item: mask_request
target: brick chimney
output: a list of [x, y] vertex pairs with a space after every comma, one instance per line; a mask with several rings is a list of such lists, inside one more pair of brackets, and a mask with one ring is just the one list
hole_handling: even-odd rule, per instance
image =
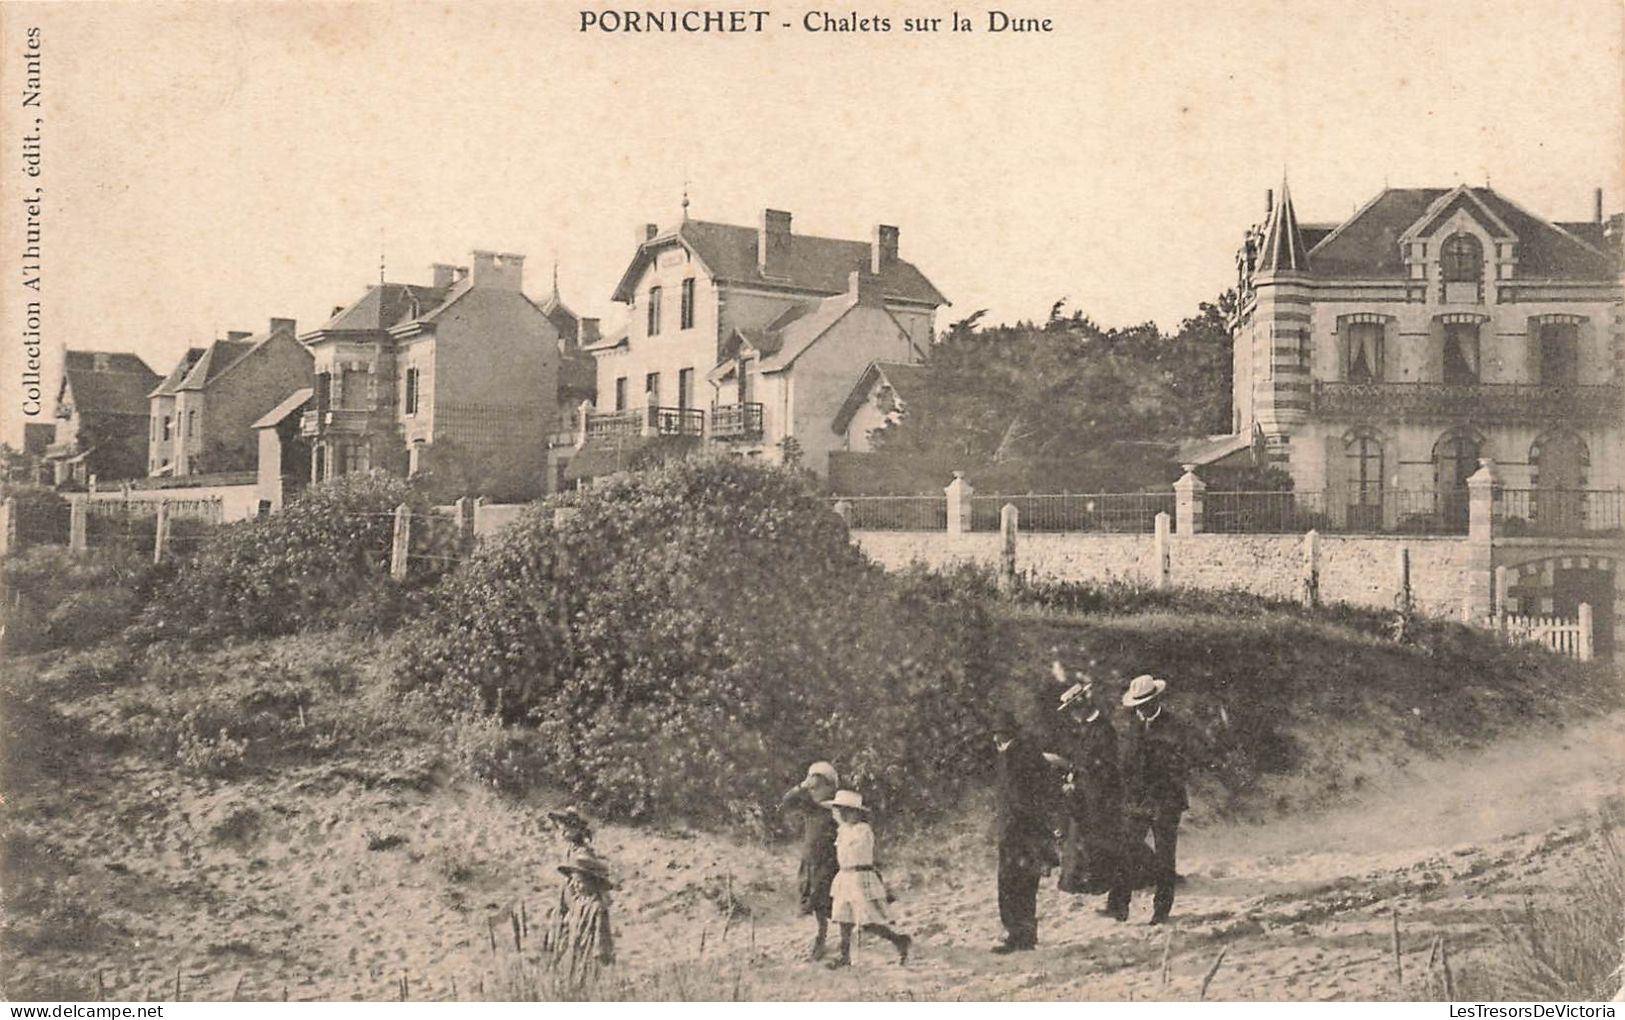
[[873, 273], [860, 269], [850, 272], [847, 293], [856, 297], [856, 303], [860, 305], [883, 306], [884, 300], [881, 278]]
[[762, 214], [758, 242], [758, 267], [763, 276], [786, 276], [792, 241], [791, 232], [792, 214], [786, 211], [765, 209]]
[[600, 320], [595, 317], [580, 318], [579, 327], [579, 346], [586, 346], [597, 342], [601, 337]]
[[471, 286], [516, 291], [521, 290], [524, 255], [477, 250], [471, 253], [472, 262], [471, 277]]
[[897, 262], [900, 232], [898, 226], [878, 225], [873, 230], [870, 271], [875, 274], [879, 274]]
[[253, 335], [251, 331], [227, 331], [225, 339], [229, 342], [237, 342], [245, 340]]
[[272, 317], [269, 321], [269, 332], [273, 334], [281, 331], [286, 332], [291, 335], [296, 335], [296, 320], [291, 318], [282, 318]]
[[1599, 187], [1594, 190], [1594, 222], [1600, 224], [1604, 221], [1603, 206], [1603, 189]]
[[[459, 277], [459, 267], [453, 264], [435, 263], [431, 265], [432, 271], [432, 287], [437, 288], [445, 288], [454, 284]], [[466, 268], [462, 271], [466, 274]]]
[[658, 225], [653, 223], [647, 223], [640, 226], [636, 233], [636, 241], [640, 245], [654, 239], [658, 235], [659, 231]]

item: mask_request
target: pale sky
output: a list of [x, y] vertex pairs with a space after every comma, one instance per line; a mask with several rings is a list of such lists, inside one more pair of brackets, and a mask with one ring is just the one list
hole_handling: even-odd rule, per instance
[[[798, 28], [807, 6], [773, 6], [767, 34], [723, 37], [578, 33], [579, 4], [6, 4], [3, 16], [5, 192], [17, 194], [22, 28], [42, 28], [45, 78], [46, 344], [53, 372], [61, 347], [136, 351], [163, 374], [187, 346], [290, 315], [304, 332], [377, 279], [381, 239], [391, 281], [427, 282], [429, 265], [481, 247], [527, 254], [527, 292], [544, 297], [556, 257], [566, 300], [580, 313], [615, 317], [609, 296], [632, 251], [636, 224], [675, 221], [686, 177], [695, 218], [754, 224], [764, 206], [791, 210], [797, 232], [865, 239], [876, 221], [899, 225], [902, 249], [953, 301], [938, 326], [986, 306], [993, 321], [1042, 316], [1061, 296], [1108, 326], [1153, 320], [1169, 328], [1233, 282], [1236, 244], [1286, 170], [1302, 222], [1338, 221], [1383, 187], [1485, 182], [1537, 213], [1565, 221], [1590, 218], [1593, 188], [1604, 187], [1608, 212], [1625, 209], [1622, 9], [1617, 0], [1432, 0], [1416, 3], [1200, 2], [1004, 2], [1007, 12], [1053, 18], [1050, 35], [987, 35], [984, 3], [876, 2], [857, 6], [892, 19], [887, 35], [809, 34]], [[3, 203], [0, 439], [19, 435], [18, 208]], [[976, 33], [905, 36], [903, 16], [975, 12]]]

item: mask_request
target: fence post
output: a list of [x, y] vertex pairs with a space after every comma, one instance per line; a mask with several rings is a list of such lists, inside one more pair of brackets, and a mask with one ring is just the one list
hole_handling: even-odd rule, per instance
[[1469, 503], [1468, 536], [1468, 590], [1464, 598], [1474, 619], [1491, 616], [1495, 582], [1493, 566], [1494, 502], [1500, 485], [1493, 459], [1482, 458], [1478, 469], [1467, 481]]
[[481, 519], [489, 502], [487, 497], [479, 496], [474, 500], [470, 527], [473, 538], [476, 542], [481, 534]]
[[14, 497], [7, 497], [0, 501], [0, 558], [18, 550], [18, 527], [16, 501]]
[[472, 547], [474, 532], [473, 525], [474, 501], [467, 496], [462, 496], [455, 501], [454, 508], [457, 523], [458, 545], [459, 553], [465, 553]]
[[1311, 529], [1304, 535], [1303, 550], [1303, 600], [1308, 606], [1315, 607], [1320, 605], [1320, 576], [1321, 558], [1320, 535], [1317, 529]]
[[841, 519], [846, 527], [850, 530], [851, 526], [852, 506], [851, 502], [844, 499], [836, 501], [833, 506], [834, 511]]
[[578, 450], [587, 442], [588, 424], [593, 406], [591, 401], [583, 400], [577, 408], [577, 424], [574, 446]]
[[1206, 486], [1194, 472], [1194, 465], [1188, 464], [1183, 465], [1184, 474], [1174, 484], [1176, 517], [1175, 522], [1178, 531], [1186, 536], [1202, 532], [1203, 505], [1203, 496]]
[[1509, 609], [1509, 573], [1506, 565], [1495, 567], [1494, 573], [1493, 608], [1493, 619], [1495, 630], [1505, 632], [1505, 622]]
[[947, 534], [958, 534], [967, 533], [972, 530], [972, 497], [975, 489], [964, 479], [963, 472], [955, 470], [953, 480], [944, 489], [947, 506], [946, 529]]
[[1411, 578], [1409, 546], [1402, 545], [1397, 549], [1396, 562], [1396, 586], [1395, 605], [1403, 613], [1407, 615], [1413, 610], [1413, 592]]
[[1000, 590], [1009, 592], [1014, 586], [1016, 578], [1017, 548], [1019, 526], [1019, 510], [1014, 504], [1005, 503], [1000, 512], [1000, 527], [1002, 544], [998, 583]]
[[1590, 603], [1581, 603], [1578, 607], [1578, 657], [1581, 662], [1590, 662], [1593, 657], [1593, 612]]
[[73, 553], [80, 553], [86, 551], [88, 543], [87, 534], [88, 496], [75, 496], [70, 498], [69, 550]]
[[160, 500], [157, 507], [155, 517], [155, 540], [153, 558], [153, 563], [158, 564], [162, 562], [166, 554], [170, 533], [170, 510], [168, 500]]
[[401, 503], [395, 508], [390, 565], [390, 574], [393, 580], [403, 581], [407, 578], [410, 547], [411, 513], [407, 504]]
[[1153, 549], [1156, 568], [1155, 588], [1166, 589], [1171, 586], [1171, 559], [1170, 532], [1171, 518], [1167, 512], [1158, 512], [1154, 518]]

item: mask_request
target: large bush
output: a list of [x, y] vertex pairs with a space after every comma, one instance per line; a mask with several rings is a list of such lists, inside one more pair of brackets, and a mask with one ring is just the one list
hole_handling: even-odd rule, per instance
[[91, 644], [117, 633], [127, 626], [168, 570], [167, 566], [154, 567], [149, 556], [136, 555], [120, 548], [94, 549], [77, 556], [63, 546], [34, 546], [0, 562], [0, 585], [7, 594], [0, 608], [0, 648], [13, 652], [29, 652], [62, 646]]
[[455, 717], [497, 716], [525, 755], [494, 748], [489, 730], [481, 730], [477, 760], [497, 763], [510, 780], [515, 762], [528, 762], [529, 779], [559, 784], [611, 814], [750, 819], [814, 758], [832, 758], [873, 800], [899, 810], [936, 806], [983, 756], [979, 735], [996, 669], [982, 657], [994, 625], [979, 600], [922, 581], [900, 589], [855, 549], [838, 517], [792, 473], [735, 460], [682, 461], [546, 504], [484, 545], [464, 567], [437, 587], [427, 617], [401, 641], [400, 683], [432, 694]]
[[427, 511], [406, 480], [379, 473], [346, 476], [312, 488], [271, 517], [233, 523], [212, 532], [143, 615], [143, 629], [153, 636], [212, 637], [231, 634], [268, 636], [343, 623], [368, 625], [390, 622], [401, 608], [402, 591], [388, 579], [394, 508], [403, 501], [413, 505], [416, 513]]

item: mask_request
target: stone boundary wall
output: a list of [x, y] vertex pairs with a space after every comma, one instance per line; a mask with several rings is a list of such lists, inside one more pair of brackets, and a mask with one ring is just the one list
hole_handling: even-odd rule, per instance
[[221, 503], [221, 519], [224, 523], [253, 518], [258, 514], [259, 494], [257, 483], [233, 485], [175, 486], [160, 488], [117, 490], [101, 490], [93, 493], [77, 494], [73, 497], [96, 502], [108, 502], [153, 503], [218, 499]]
[[[1399, 550], [1408, 548], [1413, 596], [1422, 612], [1461, 617], [1471, 569], [1470, 545], [1465, 537], [1320, 536], [1319, 583], [1321, 600], [1378, 608], [1393, 608], [1400, 583]], [[1169, 535], [1169, 583], [1174, 586], [1214, 589], [1236, 588], [1273, 598], [1302, 599], [1309, 568], [1304, 535], [1217, 534]], [[1155, 534], [1085, 533], [1021, 533], [1017, 539], [1016, 571], [1035, 578], [1087, 582], [1119, 581], [1154, 586], [1159, 582]], [[1001, 534], [856, 530], [852, 538], [870, 558], [887, 569], [898, 570], [916, 562], [935, 569], [968, 562], [997, 570], [1003, 541]]]

